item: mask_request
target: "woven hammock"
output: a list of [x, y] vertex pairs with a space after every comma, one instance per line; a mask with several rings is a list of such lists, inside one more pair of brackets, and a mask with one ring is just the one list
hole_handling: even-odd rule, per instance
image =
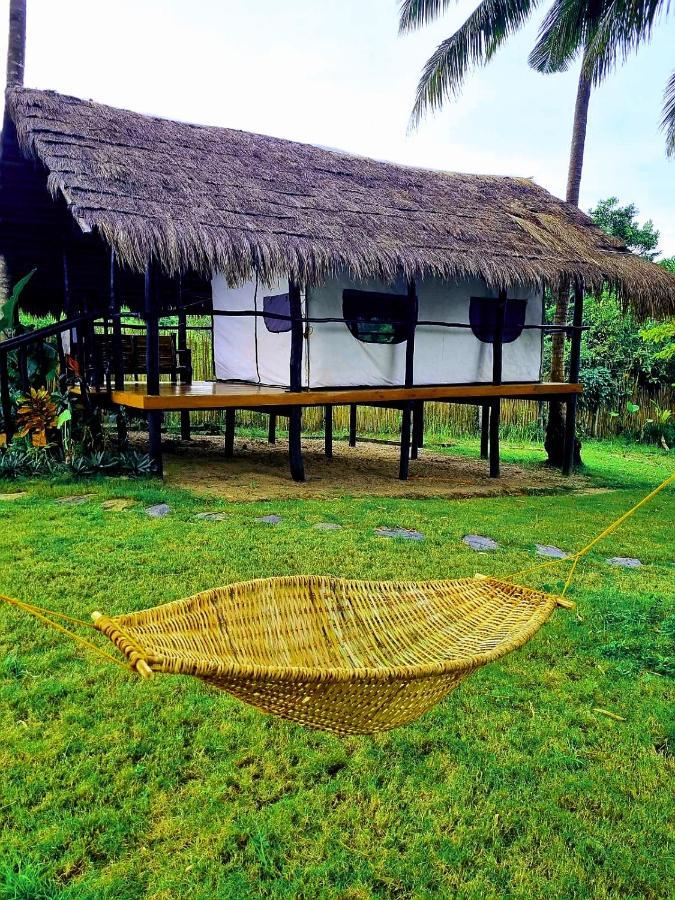
[[[126, 657], [126, 664], [53, 619], [92, 627], [82, 620], [2, 595], [0, 599], [25, 611], [112, 662], [150, 678], [155, 673], [190, 675], [226, 691], [260, 710], [309, 726], [340, 734], [374, 733], [406, 724], [430, 709], [473, 671], [524, 645], [546, 622], [556, 606], [573, 607], [564, 597], [581, 557], [675, 479], [674, 474], [573, 555], [528, 568], [507, 578], [473, 578], [424, 582], [381, 582], [345, 580], [318, 576], [299, 576], [254, 580], [212, 590], [140, 612], [113, 617], [93, 613], [93, 627], [107, 636]], [[571, 565], [560, 596], [512, 583], [525, 573], [566, 562]]]
[[522, 646], [548, 619], [560, 598], [494, 579], [467, 579], [432, 582], [370, 582], [301, 576], [250, 581], [213, 590], [138, 613], [111, 618], [94, 613], [94, 626], [108, 636], [140, 674], [165, 673], [192, 675], [266, 712], [320, 729], [345, 734], [380, 732], [408, 723], [426, 712], [476, 669]]

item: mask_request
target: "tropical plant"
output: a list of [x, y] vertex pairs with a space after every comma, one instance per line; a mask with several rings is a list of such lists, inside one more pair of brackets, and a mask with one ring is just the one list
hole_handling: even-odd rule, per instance
[[57, 409], [48, 391], [43, 388], [36, 389], [32, 388], [29, 394], [20, 398], [17, 414], [18, 433], [19, 437], [29, 436], [34, 447], [47, 447], [47, 431], [57, 426]]
[[597, 205], [589, 210], [589, 214], [596, 224], [607, 233], [621, 239], [630, 250], [647, 259], [653, 260], [658, 253], [657, 249], [660, 233], [655, 227], [651, 219], [639, 225], [636, 218], [638, 213], [637, 206], [633, 203], [620, 207], [618, 198], [611, 197], [600, 201]]

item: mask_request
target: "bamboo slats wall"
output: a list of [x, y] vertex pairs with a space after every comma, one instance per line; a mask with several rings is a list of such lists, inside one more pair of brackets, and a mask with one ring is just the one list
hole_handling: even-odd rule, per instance
[[[640, 432], [649, 419], [655, 418], [655, 406], [662, 408], [674, 408], [675, 398], [672, 388], [664, 387], [652, 392], [636, 386], [631, 400], [639, 406], [639, 411], [631, 414], [624, 410], [602, 409], [596, 412], [580, 409], [578, 419], [580, 432], [600, 438], [609, 438], [627, 430]], [[430, 403], [425, 406], [425, 432], [432, 437], [476, 435], [479, 423], [478, 407], [453, 404]], [[534, 401], [518, 401], [506, 399], [502, 403], [501, 423], [504, 434], [519, 437], [542, 438], [545, 406]], [[398, 411], [363, 407], [358, 409], [357, 424], [359, 434], [396, 434], [400, 427], [400, 415]], [[192, 350], [194, 380], [212, 380], [214, 376], [212, 356], [212, 336], [210, 331], [188, 331], [188, 344]], [[323, 426], [323, 409], [317, 407], [305, 409], [302, 423], [306, 431], [321, 431]], [[193, 425], [205, 424], [224, 425], [224, 414], [220, 411], [199, 411], [191, 413]], [[240, 425], [267, 428], [267, 416], [239, 410], [237, 420]], [[334, 427], [336, 432], [347, 432], [349, 413], [347, 406], [334, 409]], [[177, 426], [178, 416], [172, 413], [168, 418], [168, 424]], [[283, 431], [286, 423], [282, 418], [280, 425]]]

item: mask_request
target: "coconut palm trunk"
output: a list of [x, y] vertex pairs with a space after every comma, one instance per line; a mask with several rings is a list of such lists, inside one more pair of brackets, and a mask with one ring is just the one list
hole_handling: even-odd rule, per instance
[[26, 0], [10, 0], [9, 15], [9, 26], [6, 83], [8, 87], [12, 85], [23, 85], [24, 76], [26, 30]]
[[[585, 73], [585, 66], [583, 61], [577, 89], [570, 153], [566, 194], [566, 201], [578, 207], [591, 91], [591, 81]], [[546, 431], [545, 446], [549, 465], [562, 466], [563, 461], [565, 424], [563, 404], [558, 401], [552, 401], [549, 406], [549, 414]], [[565, 379], [564, 364], [564, 351], [565, 339], [563, 334], [555, 333], [552, 338], [552, 347], [550, 381], [561, 382]], [[555, 300], [554, 324], [563, 325], [567, 323], [570, 288], [569, 281], [565, 279], [559, 284]], [[575, 439], [575, 464], [580, 463], [580, 442]]]

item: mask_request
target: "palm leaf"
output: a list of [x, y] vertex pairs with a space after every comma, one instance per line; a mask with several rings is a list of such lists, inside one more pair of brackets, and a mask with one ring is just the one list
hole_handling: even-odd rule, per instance
[[429, 23], [441, 15], [450, 4], [451, 0], [404, 0], [401, 4], [400, 11], [399, 29], [400, 33], [406, 33]]
[[15, 284], [11, 294], [5, 301], [0, 312], [0, 331], [5, 331], [14, 327], [15, 321], [16, 309], [21, 293], [34, 274], [37, 269], [33, 269], [28, 274], [24, 276]]
[[666, 131], [666, 151], [669, 156], [675, 156], [675, 72], [674, 70], [667, 84], [664, 94], [663, 113], [661, 127]]
[[487, 64], [504, 41], [524, 24], [539, 0], [483, 0], [459, 29], [449, 38], [442, 42], [426, 63], [418, 85], [415, 102], [411, 116], [411, 127], [415, 127], [429, 110], [434, 111], [440, 108], [445, 100], [459, 94], [465, 77], [471, 68]]

